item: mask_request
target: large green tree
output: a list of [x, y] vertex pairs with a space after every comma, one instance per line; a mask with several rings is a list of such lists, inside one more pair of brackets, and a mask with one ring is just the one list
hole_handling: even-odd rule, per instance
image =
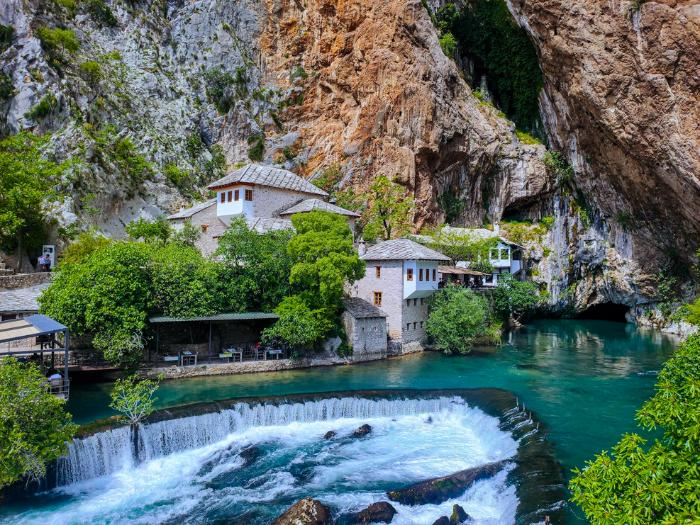
[[700, 336], [694, 335], [681, 345], [673, 358], [668, 361], [659, 376], [655, 395], [637, 412], [637, 421], [645, 430], [660, 432], [662, 436], [650, 442], [639, 434], [626, 434], [610, 452], [604, 451], [581, 470], [575, 470], [575, 475], [570, 484], [574, 502], [579, 504], [593, 525], [616, 523], [638, 525], [696, 523], [700, 512], [700, 396]]
[[68, 163], [59, 163], [46, 159], [42, 152], [48, 141], [48, 136], [39, 137], [27, 132], [23, 132], [0, 141], [0, 247], [7, 250], [16, 249], [20, 256], [24, 249], [37, 249], [43, 242], [50, 222], [47, 212], [47, 205], [55, 195], [53, 189], [62, 175], [68, 167]]
[[290, 284], [299, 292], [303, 294], [308, 305], [312, 308], [329, 308], [333, 310], [340, 307], [345, 285], [359, 279], [364, 275], [365, 267], [354, 248], [352, 234], [345, 217], [324, 211], [313, 212], [294, 215], [291, 219], [296, 231], [288, 246], [288, 252], [293, 262], [290, 277]]
[[500, 325], [491, 322], [488, 305], [483, 296], [477, 294], [471, 290], [460, 286], [449, 285], [434, 294], [429, 305], [429, 313], [426, 323], [426, 331], [433, 341], [435, 347], [447, 354], [465, 354], [470, 352], [475, 341], [479, 338], [495, 339], [500, 333]]
[[415, 200], [406, 187], [382, 175], [377, 177], [370, 186], [368, 192], [362, 196], [367, 202], [367, 206], [362, 215], [364, 226], [363, 235], [366, 240], [373, 240], [379, 238], [386, 240], [403, 236], [411, 232], [413, 225], [413, 216], [415, 209]]
[[537, 284], [531, 281], [522, 281], [518, 280], [510, 274], [503, 274], [499, 276], [497, 285], [493, 292], [493, 306], [496, 314], [505, 320], [512, 319], [517, 322], [525, 315], [533, 311], [540, 301], [540, 293]]
[[70, 414], [65, 411], [65, 401], [51, 394], [47, 388], [46, 379], [35, 365], [23, 364], [12, 358], [0, 359], [0, 489], [25, 477], [32, 479], [42, 478], [46, 471], [46, 463], [57, 458], [66, 452], [68, 443], [72, 438], [76, 429]]
[[275, 324], [263, 332], [263, 340], [265, 344], [283, 346], [292, 351], [292, 356], [299, 356], [315, 350], [334, 326], [334, 321], [328, 314], [327, 309], [311, 309], [306, 303], [302, 297], [297, 295], [285, 298], [275, 311], [280, 317]]
[[216, 255], [225, 265], [223, 273], [227, 296], [230, 298], [232, 308], [236, 310], [249, 309], [259, 311], [269, 311], [275, 308], [290, 291], [289, 279], [292, 261], [287, 249], [289, 241], [293, 234], [292, 230], [282, 230], [259, 233], [249, 228], [243, 218], [237, 218], [232, 221], [228, 229], [220, 239]]

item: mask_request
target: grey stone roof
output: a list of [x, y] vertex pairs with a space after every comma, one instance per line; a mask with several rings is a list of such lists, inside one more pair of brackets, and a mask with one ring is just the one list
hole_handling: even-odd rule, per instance
[[249, 164], [239, 169], [212, 183], [207, 188], [214, 189], [225, 187], [233, 184], [240, 183], [254, 184], [263, 186], [267, 186], [316, 195], [327, 196], [328, 194], [308, 181], [289, 171], [269, 166], [257, 164]]
[[298, 213], [310, 212], [315, 210], [326, 211], [337, 214], [354, 217], [359, 217], [360, 215], [354, 212], [324, 201], [319, 199], [307, 199], [300, 202], [281, 212], [280, 215], [292, 215]]
[[377, 307], [362, 299], [357, 297], [343, 299], [343, 301], [346, 311], [353, 317], [357, 319], [364, 318], [386, 318], [387, 314]]
[[450, 261], [449, 257], [446, 256], [409, 239], [397, 239], [380, 242], [368, 248], [365, 254], [359, 258], [370, 261], [375, 260], [421, 260], [444, 261]]
[[38, 298], [41, 294], [49, 285], [49, 283], [43, 283], [31, 287], [0, 291], [0, 311], [4, 313], [38, 312], [39, 308], [38, 302]]
[[208, 208], [216, 203], [216, 199], [211, 199], [211, 200], [201, 203], [195, 205], [187, 209], [182, 210], [178, 212], [167, 217], [170, 220], [186, 219], [190, 218], [197, 213], [204, 210]]

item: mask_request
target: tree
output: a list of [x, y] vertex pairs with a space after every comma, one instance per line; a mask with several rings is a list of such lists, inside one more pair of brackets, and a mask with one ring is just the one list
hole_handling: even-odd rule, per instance
[[143, 218], [133, 221], [126, 225], [125, 230], [131, 239], [136, 240], [143, 240], [147, 242], [155, 242], [166, 243], [170, 238], [173, 233], [172, 228], [164, 216], [160, 216], [153, 220], [147, 220]]
[[142, 358], [142, 336], [153, 301], [150, 264], [152, 251], [148, 244], [119, 241], [110, 244], [91, 253], [84, 262], [61, 267], [51, 284], [39, 299], [41, 311], [63, 323], [76, 335], [93, 335], [93, 345], [104, 352], [105, 358], [121, 366], [136, 367]]
[[494, 290], [492, 296], [494, 309], [496, 313], [504, 319], [512, 319], [517, 321], [536, 307], [540, 300], [539, 293], [539, 289], [536, 284], [530, 281], [520, 281], [516, 279], [510, 274], [504, 274], [499, 276], [498, 285]]
[[293, 262], [290, 275], [290, 284], [306, 297], [306, 302], [311, 309], [326, 308], [334, 310], [340, 307], [345, 285], [363, 277], [366, 265], [360, 260], [353, 246], [352, 234], [344, 216], [322, 211], [292, 215], [292, 220], [296, 233], [289, 242], [288, 252]]
[[264, 330], [262, 340], [265, 344], [282, 346], [292, 351], [293, 355], [299, 355], [315, 349], [333, 327], [333, 320], [326, 310], [322, 309], [312, 310], [305, 302], [301, 296], [292, 296], [283, 300], [275, 312], [281, 317], [274, 325]]
[[35, 365], [23, 364], [12, 358], [0, 359], [0, 489], [25, 477], [32, 479], [40, 479], [46, 474], [46, 463], [66, 453], [68, 443], [72, 438], [76, 430], [70, 414], [65, 411], [65, 401], [51, 394], [47, 387], [46, 379]]
[[379, 237], [385, 240], [403, 236], [411, 232], [413, 225], [412, 221], [415, 205], [415, 201], [406, 188], [383, 175], [376, 178], [370, 187], [367, 195], [368, 205], [363, 214], [364, 229], [363, 236], [366, 240], [373, 240]]
[[183, 225], [182, 229], [174, 232], [171, 237], [172, 241], [181, 244], [194, 247], [201, 236], [201, 230], [192, 224], [191, 220], [186, 220]]
[[697, 523], [696, 519], [700, 514], [700, 471], [698, 461], [700, 454], [700, 337], [695, 335], [686, 340], [660, 372], [655, 395], [643, 405], [636, 418], [641, 427], [648, 431], [661, 431], [663, 435], [648, 446], [646, 439], [636, 434], [626, 434], [610, 452], [604, 451], [582, 469], [574, 469], [575, 476], [570, 483], [573, 501], [579, 504], [592, 524], [624, 523], [631, 525]]
[[216, 255], [226, 264], [222, 274], [226, 283], [227, 295], [231, 300], [230, 305], [231, 309], [247, 309], [265, 311], [273, 310], [290, 292], [290, 276], [292, 260], [288, 252], [288, 243], [294, 233], [290, 230], [283, 230], [260, 233], [250, 229], [244, 219], [238, 218], [232, 221], [228, 229], [220, 239]]
[[500, 326], [491, 323], [487, 302], [483, 297], [464, 287], [449, 285], [436, 293], [431, 300], [429, 307], [429, 313], [426, 323], [426, 331], [433, 340], [435, 347], [447, 354], [465, 354], [470, 352], [472, 345], [477, 338], [485, 336], [493, 340], [500, 331]]
[[490, 251], [498, 245], [500, 239], [496, 236], [483, 238], [474, 235], [467, 230], [440, 226], [435, 231], [429, 232], [430, 241], [421, 241], [429, 247], [442, 253], [454, 260], [469, 262], [471, 268], [489, 274], [492, 270], [490, 262]]
[[136, 425], [153, 413], [155, 400], [154, 396], [159, 386], [159, 380], [141, 379], [136, 375], [132, 375], [116, 381], [112, 390], [110, 407], [121, 414], [124, 419], [132, 426]]
[[92, 253], [109, 245], [111, 241], [107, 238], [93, 230], [80, 233], [76, 239], [63, 250], [60, 257], [60, 264], [62, 267], [70, 264], [83, 263]]
[[47, 213], [47, 204], [54, 195], [52, 188], [60, 179], [61, 175], [68, 169], [69, 163], [56, 163], [43, 157], [42, 150], [48, 142], [48, 136], [39, 137], [27, 132], [22, 132], [0, 141], [0, 247], [8, 250], [16, 248], [19, 260], [25, 248], [34, 249], [39, 247], [44, 239], [50, 222]]

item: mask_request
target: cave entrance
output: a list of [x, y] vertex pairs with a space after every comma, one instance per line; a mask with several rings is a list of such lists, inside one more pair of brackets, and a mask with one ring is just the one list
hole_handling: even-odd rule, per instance
[[628, 306], [611, 302], [604, 303], [596, 304], [591, 306], [576, 316], [577, 319], [602, 320], [617, 322], [627, 322], [626, 315], [630, 309]]

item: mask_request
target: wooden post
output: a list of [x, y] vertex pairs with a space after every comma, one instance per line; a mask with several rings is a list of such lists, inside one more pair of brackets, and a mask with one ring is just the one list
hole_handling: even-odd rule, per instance
[[212, 322], [210, 319], [209, 324], [209, 331], [208, 350], [208, 357], [211, 358], [212, 354]]

